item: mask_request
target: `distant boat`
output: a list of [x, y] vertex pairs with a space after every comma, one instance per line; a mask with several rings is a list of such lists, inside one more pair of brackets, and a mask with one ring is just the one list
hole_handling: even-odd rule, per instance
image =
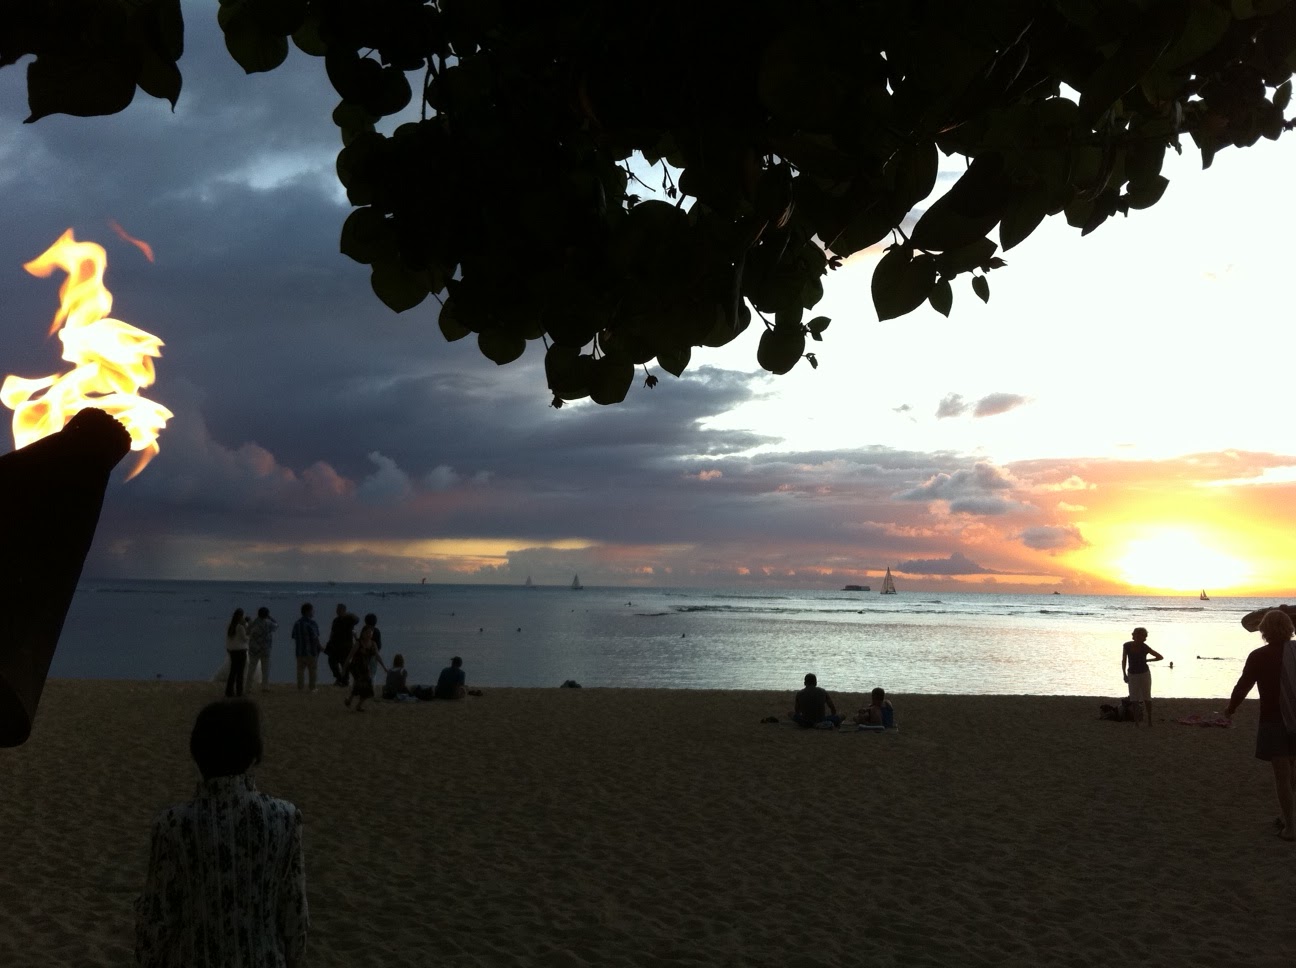
[[534, 588], [535, 586], [533, 582], [532, 577], [528, 575], [524, 583], [524, 587], [530, 588]]
[[1210, 600], [1206, 593], [1204, 589], [1201, 592], [1199, 597], [1201, 601], [1208, 601]]
[[848, 584], [843, 587], [842, 591], [852, 591], [859, 592], [857, 591], [867, 592], [871, 590], [869, 585]]
[[880, 594], [885, 595], [893, 595], [897, 593], [894, 582], [889, 567], [888, 567], [885, 574]]
[[575, 575], [571, 584], [571, 590], [582, 590], [583, 586], [580, 582], [578, 575]]
[[424, 576], [421, 580], [420, 584], [422, 585], [426, 585], [427, 580]]

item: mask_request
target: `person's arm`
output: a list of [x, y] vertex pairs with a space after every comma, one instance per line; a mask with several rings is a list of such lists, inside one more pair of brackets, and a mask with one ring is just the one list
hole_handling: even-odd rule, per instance
[[1128, 682], [1127, 664], [1128, 658], [1128, 648], [1123, 644], [1121, 655], [1121, 669], [1123, 681]]
[[174, 871], [163, 867], [163, 858], [169, 856], [161, 823], [155, 822], [152, 828], [150, 854], [144, 888], [135, 905], [135, 961], [140, 968], [163, 968], [167, 937], [170, 929], [170, 913], [167, 902], [172, 890], [171, 882]]
[[1232, 692], [1229, 703], [1224, 710], [1224, 715], [1230, 719], [1257, 681], [1258, 677], [1253, 660], [1254, 654], [1248, 657], [1243, 670]]
[[825, 691], [824, 695], [826, 703], [830, 711], [834, 715], [838, 714], [834, 703], [829, 693]]
[[291, 823], [290, 842], [279, 893], [278, 929], [287, 968], [296, 968], [304, 954], [309, 925], [309, 915], [306, 892], [302, 840], [302, 819], [300, 811], [295, 811]]
[[1155, 650], [1150, 647], [1146, 647], [1148, 655], [1147, 658], [1148, 661], [1161, 661], [1164, 657]]
[[350, 665], [358, 647], [358, 643], [353, 643], [346, 656], [345, 660], [341, 663], [344, 669]]

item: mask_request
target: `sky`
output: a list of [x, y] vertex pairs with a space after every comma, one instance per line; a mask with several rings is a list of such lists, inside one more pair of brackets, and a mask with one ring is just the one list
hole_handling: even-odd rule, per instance
[[[1291, 255], [1286, 229], [1296, 222], [1296, 197], [1285, 187], [1296, 158], [1294, 138], [1222, 151], [1207, 172], [1191, 142], [1165, 166], [1171, 185], [1158, 206], [1109, 221], [1085, 239], [1056, 216], [1005, 257], [985, 306], [960, 279], [949, 320], [928, 309], [879, 324], [868, 293], [877, 251], [858, 254], [827, 278], [818, 313], [832, 318], [817, 360], [778, 378], [758, 370], [755, 326], [724, 349], [694, 351], [692, 369], [649, 390], [638, 380], [621, 406], [550, 405], [538, 341], [514, 364], [497, 368], [468, 339], [446, 344], [436, 324], [436, 301], [395, 315], [370, 292], [367, 269], [338, 253], [339, 228], [350, 210], [333, 172], [339, 140], [322, 63], [295, 50], [279, 71], [246, 77], [224, 50], [212, 2], [186, 2], [185, 86], [176, 109], [140, 93], [126, 112], [106, 118], [48, 117], [26, 126], [25, 62], [0, 71], [0, 335], [0, 373], [34, 378], [67, 370], [49, 330], [61, 276], [38, 280], [21, 269], [67, 229], [106, 247], [114, 315], [164, 340], [150, 397], [174, 412], [150, 466], [128, 481], [129, 458], [112, 479], [85, 572], [88, 577], [506, 583], [625, 585], [816, 589], [879, 583], [888, 566], [901, 590], [1282, 595], [1296, 587], [1287, 537], [1296, 527], [1296, 445], [1291, 428]], [[154, 248], [154, 263], [113, 232], [112, 221]]]

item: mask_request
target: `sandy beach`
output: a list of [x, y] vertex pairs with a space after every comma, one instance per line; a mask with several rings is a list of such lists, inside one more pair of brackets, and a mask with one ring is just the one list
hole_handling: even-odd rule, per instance
[[[1172, 720], [1223, 705], [1189, 700], [1158, 701], [1152, 730], [1097, 719], [1098, 698], [895, 696], [901, 729], [888, 735], [808, 731], [759, 721], [787, 711], [792, 693], [582, 689], [494, 689], [484, 686], [485, 695], [462, 703], [378, 704], [358, 716], [343, 709], [339, 688], [301, 695], [287, 686], [261, 695], [268, 755], [256, 774], [261, 790], [292, 800], [304, 810], [311, 921], [307, 966], [658, 966], [662, 965], [893, 966], [1005, 965], [1288, 966], [1296, 961], [1296, 847], [1276, 838], [1270, 771], [1252, 758], [1256, 703], [1248, 700], [1232, 729], [1183, 727]], [[29, 743], [1, 753], [0, 964], [8, 966], [120, 966], [132, 963], [133, 904], [143, 880], [150, 820], [159, 809], [191, 796], [196, 775], [186, 747], [193, 716], [218, 691], [210, 684], [54, 680], [49, 684]], [[843, 709], [857, 709], [864, 697], [824, 683]]]

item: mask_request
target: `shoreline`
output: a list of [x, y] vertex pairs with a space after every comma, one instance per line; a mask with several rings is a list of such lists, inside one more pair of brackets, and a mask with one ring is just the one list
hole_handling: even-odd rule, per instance
[[[322, 686], [313, 696], [283, 685], [253, 696], [262, 708], [267, 757], [256, 773], [260, 790], [296, 802], [306, 818], [306, 860], [312, 924], [305, 965], [617, 965], [635, 968], [663, 965], [1086, 965], [1117, 955], [1153, 966], [1289, 964], [1296, 936], [1287, 908], [1296, 882], [1296, 848], [1273, 835], [1272, 775], [1252, 756], [1257, 702], [1248, 699], [1230, 729], [1184, 727], [1171, 720], [1215, 708], [1206, 700], [1154, 700], [1155, 728], [1100, 721], [1095, 697], [896, 695], [899, 732], [807, 731], [758, 721], [787, 711], [792, 691], [481, 687], [485, 696], [460, 703], [376, 704], [359, 716], [342, 708], [343, 689]], [[186, 748], [194, 714], [221, 691], [211, 683], [61, 679], [49, 681], [29, 742], [0, 751], [1, 892], [18, 901], [0, 910], [0, 964], [130, 965], [134, 900], [142, 886], [150, 820], [158, 810], [190, 797], [196, 776]], [[832, 691], [841, 712], [853, 713], [864, 694]]]

